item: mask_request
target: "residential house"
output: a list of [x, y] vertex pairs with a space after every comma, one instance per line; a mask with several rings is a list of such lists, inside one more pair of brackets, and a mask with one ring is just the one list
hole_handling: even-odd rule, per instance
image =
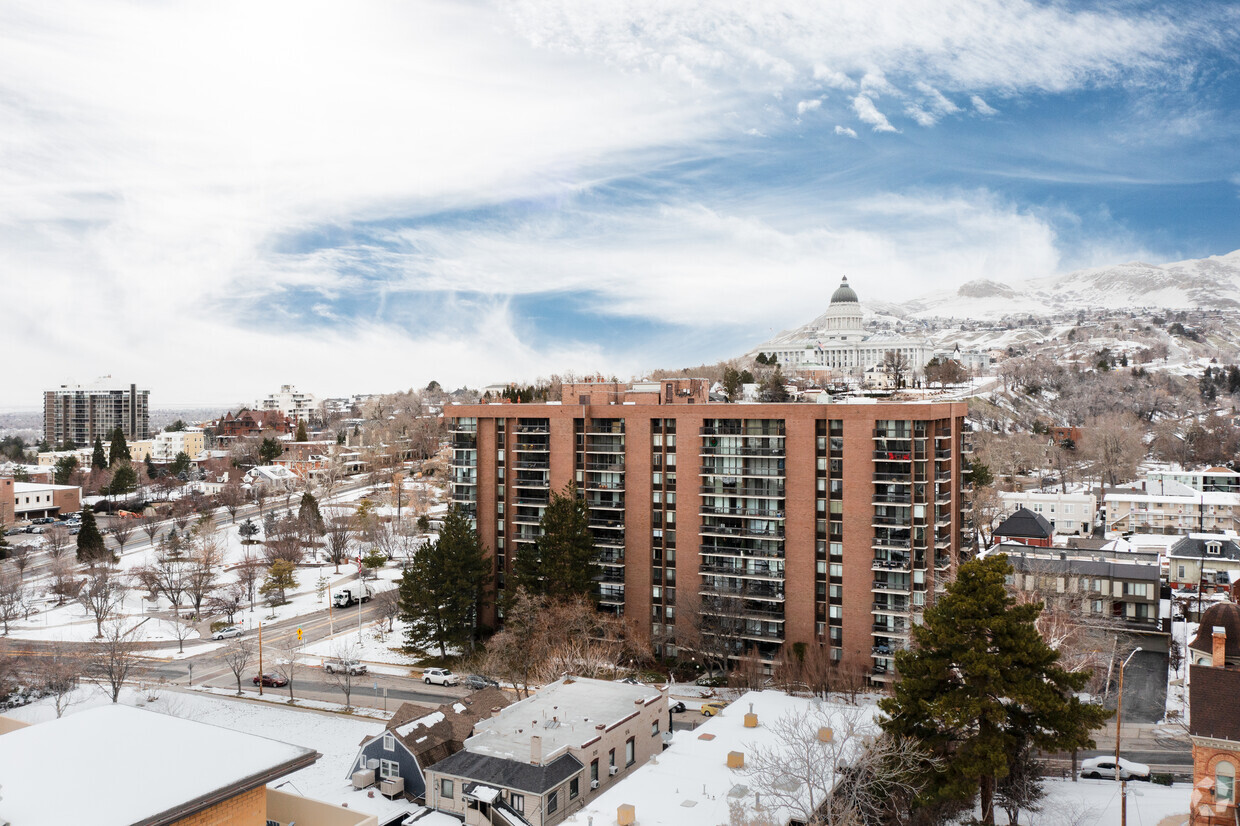
[[[23, 826], [78, 826], [82, 824], [141, 824], [145, 826], [234, 826], [330, 824], [334, 826], [374, 826], [376, 818], [266, 786], [317, 761], [319, 754], [310, 749], [186, 719], [116, 704], [106, 704], [42, 723], [13, 729], [0, 735], [0, 822]], [[189, 744], [176, 750], [175, 758], [151, 759], [166, 744]]]
[[[1213, 604], [1203, 612], [1197, 634], [1188, 645], [1188, 657], [1191, 664], [1207, 666], [1224, 666], [1228, 668], [1240, 668], [1240, 607], [1235, 602]], [[1225, 645], [1222, 651], [1223, 659], [1216, 659], [1220, 653], [1214, 643], [1214, 635], [1217, 628], [1222, 628], [1225, 634]]]
[[667, 697], [654, 687], [593, 679], [566, 677], [476, 723], [473, 735], [464, 741], [462, 749], [426, 769], [426, 806], [463, 818], [467, 826], [488, 826], [496, 822], [525, 826], [553, 826], [663, 750], [663, 735], [669, 728]]
[[256, 410], [242, 409], [235, 414], [229, 412], [215, 422], [212, 426], [215, 441], [224, 446], [240, 438], [257, 436], [264, 432], [273, 431], [278, 434], [292, 434], [297, 423], [278, 410]]
[[1236, 624], [1234, 604], [1230, 606], [1233, 616], [1228, 625], [1212, 626], [1202, 625], [1201, 634], [1209, 633], [1212, 651], [1210, 664], [1193, 663], [1189, 667], [1189, 732], [1192, 745], [1194, 783], [1190, 799], [1189, 825], [1194, 826], [1235, 826], [1238, 820], [1236, 776], [1240, 763], [1240, 716], [1235, 713], [1236, 698], [1240, 696], [1240, 670], [1228, 657], [1228, 648], [1233, 646]]
[[180, 431], [164, 431], [157, 434], [153, 440], [153, 446], [150, 454], [153, 461], [162, 462], [173, 462], [179, 453], [185, 452], [192, 460], [196, 460], [205, 449], [205, 435], [202, 428], [191, 427]]
[[1153, 471], [1146, 474], [1146, 488], [1153, 489], [1162, 482], [1173, 481], [1186, 486], [1198, 492], [1222, 492], [1235, 493], [1240, 492], [1240, 472], [1224, 467], [1211, 467], [1203, 470], [1189, 471]]
[[363, 741], [349, 774], [355, 786], [366, 786], [374, 783], [383, 784], [410, 799], [422, 799], [425, 795], [425, 781], [423, 769], [460, 751], [478, 721], [497, 713], [512, 703], [507, 694], [496, 688], [486, 688], [472, 693], [458, 700], [444, 704], [429, 715], [424, 707], [406, 703], [397, 710], [381, 734]]
[[1234, 595], [1237, 584], [1240, 580], [1240, 538], [1233, 534], [1193, 533], [1175, 542], [1168, 550], [1168, 580], [1174, 589], [1200, 589], [1207, 593], [1228, 593]]
[[1097, 496], [1085, 489], [1063, 492], [1059, 490], [1045, 491], [1032, 490], [998, 493], [1005, 507], [1013, 511], [1024, 508], [1042, 517], [1050, 524], [1054, 534], [1089, 536], [1093, 530], [1097, 508]]
[[998, 543], [1012, 543], [1038, 547], [1051, 547], [1055, 529], [1044, 516], [1024, 507], [1019, 507], [1001, 522], [994, 532], [994, 540]]

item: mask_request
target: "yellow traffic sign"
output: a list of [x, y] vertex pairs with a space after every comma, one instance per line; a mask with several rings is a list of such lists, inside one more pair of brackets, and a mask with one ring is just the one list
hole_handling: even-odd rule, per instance
[[300, 642], [302, 640], [303, 634], [302, 628], [298, 627], [297, 630], [297, 638]]

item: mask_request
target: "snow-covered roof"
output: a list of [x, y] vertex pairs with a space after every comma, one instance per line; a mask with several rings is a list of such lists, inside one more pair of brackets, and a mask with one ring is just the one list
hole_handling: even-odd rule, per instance
[[[314, 750], [198, 722], [115, 704], [97, 707], [0, 736], [0, 776], [3, 780], [3, 793], [0, 797], [0, 822], [46, 826], [123, 826], [134, 823], [169, 823], [193, 813], [182, 809], [185, 804], [227, 790], [245, 791], [314, 762], [318, 755]], [[175, 753], [175, 760], [158, 757], [164, 753]]]
[[[728, 752], [739, 751], [748, 755], [754, 747], [775, 748], [784, 745], [772, 724], [784, 716], [806, 717], [821, 707], [834, 721], [852, 715], [868, 723], [875, 713], [875, 706], [852, 707], [791, 696], [775, 690], [748, 693], [694, 730], [676, 732], [669, 747], [565, 820], [569, 824], [612, 823], [619, 805], [634, 804], [637, 822], [645, 826], [711, 826], [730, 822], [729, 804], [738, 803], [751, 812], [756, 802], [754, 790], [744, 771], [727, 767]], [[772, 823], [786, 823], [793, 813], [768, 809], [763, 812]], [[744, 715], [751, 705], [758, 719], [757, 728], [744, 728]]]
[[13, 487], [15, 494], [27, 494], [46, 491], [63, 490], [78, 490], [77, 486], [47, 484], [41, 483], [14, 482]]
[[1179, 505], [1207, 505], [1240, 506], [1240, 494], [1221, 492], [1201, 492], [1188, 488], [1188, 493], [1178, 494], [1156, 494], [1147, 492], [1114, 490], [1106, 493], [1104, 502], [1124, 502]]
[[513, 704], [495, 716], [476, 723], [474, 736], [465, 741], [465, 748], [470, 752], [508, 759], [529, 760], [531, 721], [538, 721], [544, 757], [550, 759], [567, 746], [578, 747], [597, 735], [596, 724], [610, 725], [632, 715], [636, 700], [648, 704], [664, 697], [659, 690], [650, 686], [583, 678], [570, 678], [550, 683], [533, 695]]

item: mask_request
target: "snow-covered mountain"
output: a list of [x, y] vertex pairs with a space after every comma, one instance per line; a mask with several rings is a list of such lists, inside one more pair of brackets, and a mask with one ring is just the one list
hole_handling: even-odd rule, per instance
[[885, 314], [914, 318], [965, 318], [991, 321], [1006, 316], [1047, 315], [1097, 309], [1155, 308], [1176, 309], [1240, 309], [1240, 254], [1239, 250], [1224, 255], [1159, 265], [1136, 262], [1078, 271], [1017, 286], [989, 280], [978, 280], [965, 283], [955, 290], [935, 293], [896, 305], [885, 305]]

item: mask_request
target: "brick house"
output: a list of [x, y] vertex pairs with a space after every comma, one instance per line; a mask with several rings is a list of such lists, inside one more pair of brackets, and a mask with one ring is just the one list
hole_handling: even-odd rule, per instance
[[260, 411], [243, 409], [235, 414], [228, 412], [213, 424], [213, 435], [218, 444], [228, 444], [238, 438], [256, 436], [265, 431], [272, 431], [283, 434], [292, 434], [297, 424], [278, 410], [264, 410]]
[[996, 542], [1016, 543], [1036, 547], [1051, 547], [1055, 529], [1045, 517], [1025, 507], [1019, 507], [994, 530], [994, 537]]
[[[1192, 743], [1194, 774], [1194, 785], [1191, 795], [1190, 826], [1234, 826], [1237, 821], [1236, 774], [1240, 764], [1240, 717], [1234, 710], [1236, 698], [1240, 696], [1240, 668], [1228, 663], [1227, 649], [1234, 646], [1226, 625], [1210, 627], [1212, 647], [1211, 664], [1190, 664], [1190, 718], [1189, 731]], [[1232, 605], [1212, 607], [1233, 613], [1240, 613], [1240, 607]], [[1192, 647], [1197, 647], [1201, 638], [1200, 634]], [[1203, 621], [1202, 634], [1208, 627]]]

